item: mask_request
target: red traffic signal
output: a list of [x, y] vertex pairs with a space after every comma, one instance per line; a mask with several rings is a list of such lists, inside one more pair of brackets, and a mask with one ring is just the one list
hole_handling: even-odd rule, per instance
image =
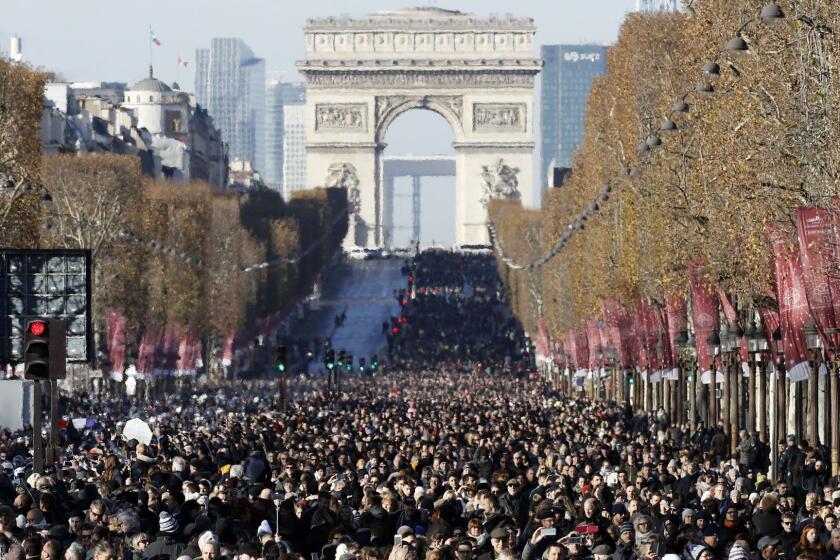
[[43, 336], [47, 329], [45, 321], [36, 320], [29, 323], [28, 330], [32, 335], [37, 336]]
[[66, 377], [66, 337], [64, 321], [59, 319], [32, 319], [27, 322], [24, 334], [24, 372], [25, 378], [34, 380], [61, 379]]
[[399, 327], [395, 326], [391, 328], [391, 330], [394, 335], [398, 334], [399, 332]]

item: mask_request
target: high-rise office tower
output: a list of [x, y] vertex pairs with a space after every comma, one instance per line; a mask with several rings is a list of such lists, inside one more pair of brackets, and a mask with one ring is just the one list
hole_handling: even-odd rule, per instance
[[250, 161], [255, 169], [262, 172], [265, 160], [265, 61], [257, 57], [243, 41], [237, 38], [213, 38], [209, 49], [197, 49], [196, 54], [195, 90], [198, 103], [207, 109], [229, 147], [229, 158]]
[[680, 0], [636, 0], [636, 11], [646, 12], [667, 11], [679, 11], [680, 5]]
[[282, 191], [284, 182], [283, 170], [284, 166], [284, 136], [285, 126], [284, 109], [286, 105], [303, 103], [306, 88], [301, 84], [288, 83], [277, 80], [269, 80], [266, 87], [266, 118], [265, 151], [266, 156], [263, 176], [267, 185]]
[[571, 167], [574, 150], [583, 138], [585, 113], [588, 95], [593, 78], [606, 72], [607, 47], [596, 45], [545, 45], [540, 49], [544, 65], [541, 75], [541, 176], [543, 188], [549, 185], [549, 167]]
[[[306, 152], [305, 100], [302, 95], [299, 101], [284, 105], [283, 158], [283, 197], [288, 200], [292, 192], [308, 188], [307, 177]], [[320, 178], [312, 178], [317, 182]]]

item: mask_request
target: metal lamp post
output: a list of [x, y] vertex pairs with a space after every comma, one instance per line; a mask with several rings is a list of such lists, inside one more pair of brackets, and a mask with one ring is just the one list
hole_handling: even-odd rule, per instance
[[711, 335], [707, 338], [707, 354], [711, 360], [711, 378], [709, 386], [709, 410], [710, 412], [709, 425], [713, 428], [717, 426], [718, 418], [718, 405], [716, 381], [717, 371], [717, 366], [716, 361], [721, 349], [721, 340], [717, 330], [714, 330]]
[[808, 383], [809, 395], [807, 409], [807, 436], [811, 445], [817, 445], [819, 438], [818, 426], [819, 420], [818, 407], [819, 394], [818, 387], [818, 369], [822, 361], [822, 341], [813, 319], [810, 319], [804, 328], [804, 332], [807, 346], [811, 354], [811, 365]]
[[[828, 379], [829, 385], [825, 393], [830, 396], [830, 422], [827, 421], [829, 436], [826, 440], [831, 442], [831, 455], [832, 475], [836, 476], [840, 475], [840, 426], [838, 422], [840, 414], [840, 380], [838, 377], [838, 370], [836, 357], [838, 348], [832, 344], [831, 348], [829, 348], [829, 374]], [[832, 327], [825, 329], [830, 341], [836, 340], [836, 336], [830, 336], [840, 334], [840, 329]]]
[[719, 334], [720, 342], [721, 367], [723, 376], [722, 407], [721, 413], [723, 426], [727, 438], [731, 439], [733, 427], [731, 421], [732, 363], [733, 347], [732, 349], [728, 326], [725, 322], [721, 327]]

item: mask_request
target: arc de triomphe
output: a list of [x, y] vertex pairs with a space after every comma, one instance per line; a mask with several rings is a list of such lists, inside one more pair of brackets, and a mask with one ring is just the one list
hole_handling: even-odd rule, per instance
[[307, 175], [313, 183], [347, 187], [351, 208], [351, 227], [344, 246], [383, 247], [385, 210], [383, 191], [385, 135], [391, 122], [403, 112], [419, 107], [442, 114], [454, 130], [456, 156], [456, 244], [487, 244], [486, 202], [489, 197], [520, 197], [525, 206], [534, 205], [533, 164], [533, 89], [535, 75], [540, 71], [541, 61], [534, 56], [534, 28], [533, 19], [479, 18], [465, 13], [429, 7], [374, 13], [363, 19], [331, 18], [309, 20], [305, 26], [306, 59], [297, 64], [306, 81]]

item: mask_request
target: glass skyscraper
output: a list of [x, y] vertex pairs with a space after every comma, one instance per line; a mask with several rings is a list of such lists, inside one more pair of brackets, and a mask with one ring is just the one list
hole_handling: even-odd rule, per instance
[[541, 75], [541, 155], [540, 159], [542, 188], [549, 185], [549, 167], [571, 167], [574, 151], [583, 138], [585, 113], [588, 95], [593, 78], [606, 72], [607, 47], [596, 45], [545, 45], [540, 49], [544, 65]]
[[284, 148], [285, 128], [284, 109], [287, 104], [301, 104], [305, 99], [305, 86], [301, 84], [288, 83], [277, 80], [270, 80], [266, 87], [266, 107], [265, 166], [263, 174], [265, 180], [271, 187], [282, 191], [284, 182]]
[[302, 96], [298, 102], [291, 102], [284, 105], [283, 158], [283, 196], [287, 201], [292, 192], [309, 188], [307, 181], [306, 146], [306, 130], [305, 123], [306, 111], [305, 100]]
[[197, 49], [196, 56], [195, 90], [198, 103], [207, 109], [229, 147], [230, 158], [250, 161], [255, 169], [262, 172], [265, 164], [265, 61], [255, 57], [250, 48], [239, 38], [213, 38], [209, 49]]
[[679, 11], [680, 0], [636, 0], [636, 11], [645, 12], [670, 11]]

